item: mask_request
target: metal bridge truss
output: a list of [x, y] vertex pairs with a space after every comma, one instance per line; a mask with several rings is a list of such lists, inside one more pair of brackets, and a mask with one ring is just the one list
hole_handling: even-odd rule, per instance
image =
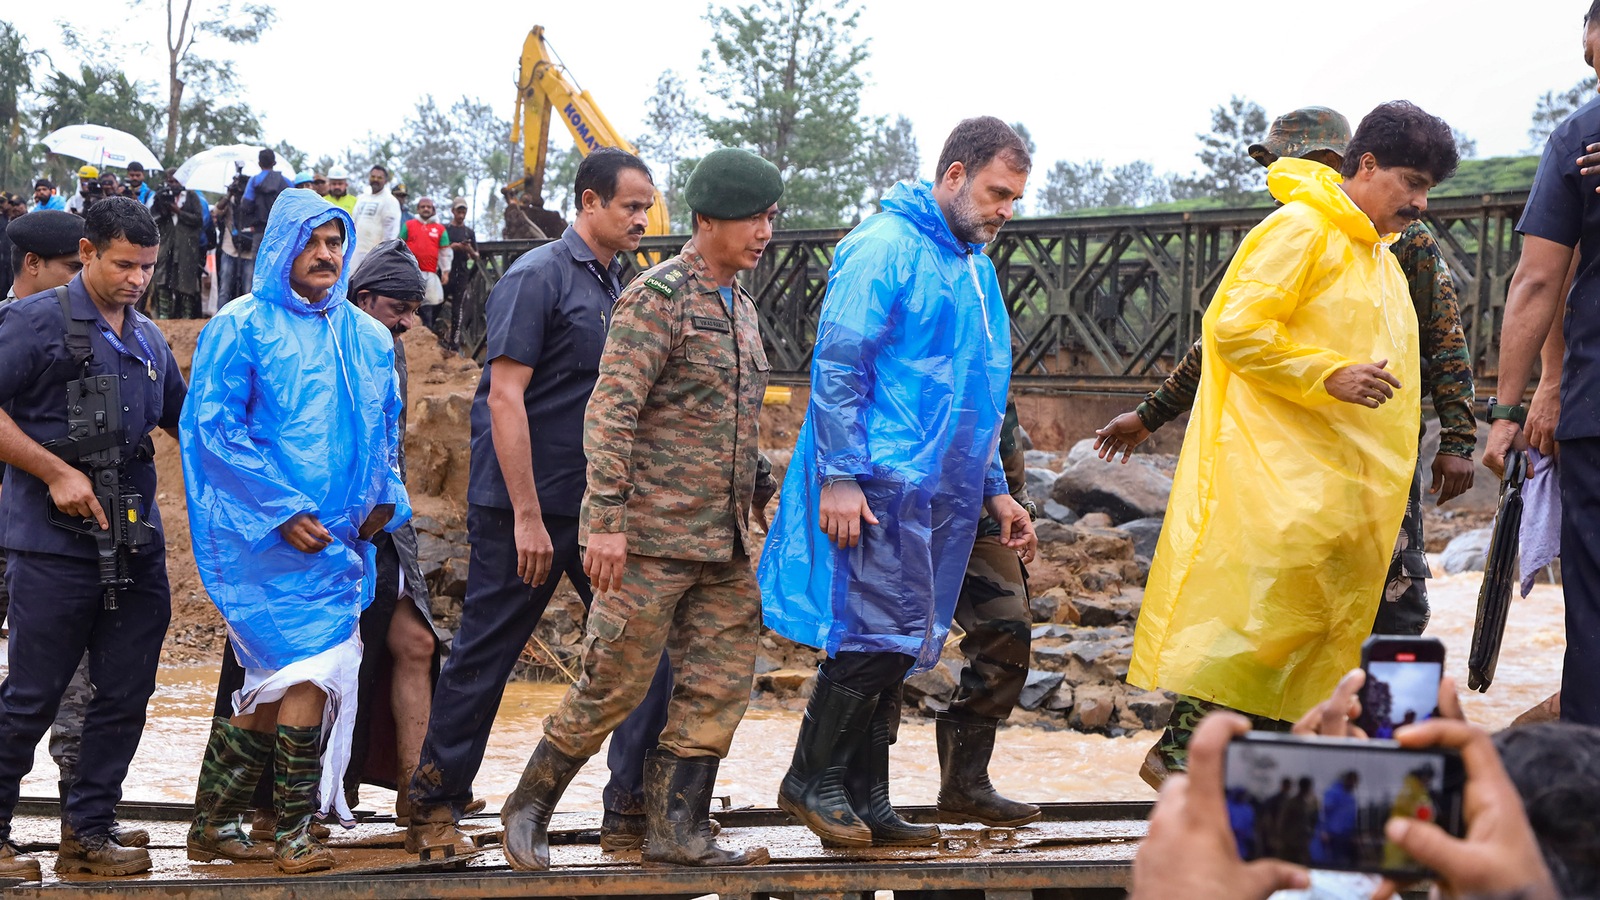
[[[1201, 316], [1242, 239], [1271, 209], [1251, 208], [1012, 221], [989, 246], [1011, 318], [1016, 373], [1021, 384], [1072, 390], [1143, 390], [1157, 382], [1198, 336]], [[1498, 334], [1507, 287], [1522, 245], [1514, 229], [1527, 195], [1519, 193], [1434, 200], [1427, 211], [1427, 222], [1440, 243], [1458, 290], [1467, 340], [1479, 378], [1493, 378]], [[742, 278], [755, 297], [776, 381], [804, 382], [834, 246], [845, 230], [779, 231], [757, 269]], [[508, 241], [481, 243], [482, 267], [468, 287], [461, 341], [465, 353], [481, 352], [484, 336], [483, 301], [509, 263], [539, 242]], [[626, 277], [679, 249], [683, 236], [647, 238], [635, 258], [628, 260]]]

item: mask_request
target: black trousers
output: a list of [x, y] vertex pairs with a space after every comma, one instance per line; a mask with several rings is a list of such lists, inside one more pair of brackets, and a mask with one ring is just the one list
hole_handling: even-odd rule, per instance
[[[459, 627], [435, 689], [432, 711], [410, 797], [416, 808], [451, 806], [458, 817], [471, 796], [471, 785], [479, 770], [505, 685], [563, 574], [587, 606], [593, 600], [589, 582], [583, 571], [576, 517], [544, 516], [544, 522], [555, 551], [550, 574], [542, 585], [530, 587], [517, 577], [513, 511], [469, 504], [468, 529], [471, 551], [467, 588]], [[637, 795], [642, 784], [643, 754], [657, 746], [671, 689], [662, 690], [659, 670], [649, 696], [613, 735], [609, 761], [613, 776], [605, 796]]]
[[170, 595], [164, 553], [150, 552], [130, 557], [130, 571], [135, 584], [118, 592], [118, 610], [104, 610], [96, 560], [9, 550], [5, 572], [11, 601], [8, 613], [10, 636], [8, 677], [0, 685], [0, 837], [8, 837], [22, 778], [32, 769], [34, 749], [50, 727], [67, 684], [87, 651], [94, 694], [86, 710], [76, 778], [64, 800], [64, 820], [80, 837], [102, 834], [110, 827], [126, 775], [144, 727], [148, 701], [154, 691], [160, 652], [170, 618]]
[[1565, 599], [1566, 646], [1560, 705], [1562, 719], [1600, 727], [1600, 437], [1560, 441], [1560, 485], [1562, 509], [1561, 542], [1561, 565]]
[[901, 682], [916, 660], [910, 655], [891, 652], [866, 652], [844, 651], [826, 659], [820, 665], [819, 670], [829, 681], [838, 686], [846, 687], [864, 696], [877, 696]]

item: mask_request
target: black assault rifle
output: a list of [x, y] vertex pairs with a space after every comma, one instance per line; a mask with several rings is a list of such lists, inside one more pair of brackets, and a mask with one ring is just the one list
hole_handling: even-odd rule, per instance
[[[110, 527], [103, 530], [95, 519], [71, 516], [61, 511], [47, 498], [47, 519], [51, 524], [76, 533], [92, 536], [96, 539], [100, 585], [104, 592], [104, 609], [116, 610], [118, 590], [132, 585], [127, 557], [153, 544], [156, 536], [155, 528], [143, 518], [143, 498], [136, 492], [124, 488], [122, 475], [126, 460], [123, 451], [124, 434], [119, 379], [110, 375], [92, 376], [87, 372], [92, 353], [86, 324], [73, 318], [64, 287], [56, 291], [66, 322], [66, 347], [81, 378], [66, 383], [68, 432], [65, 438], [44, 443], [44, 447], [88, 476]], [[147, 437], [140, 445], [139, 454], [153, 451]]]

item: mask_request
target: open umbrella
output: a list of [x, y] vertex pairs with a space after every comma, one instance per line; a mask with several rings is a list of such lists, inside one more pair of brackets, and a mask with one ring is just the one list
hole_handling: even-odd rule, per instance
[[1528, 458], [1523, 451], [1511, 451], [1506, 456], [1504, 477], [1481, 587], [1468, 665], [1469, 688], [1486, 693], [1494, 677], [1510, 604], [1513, 585], [1518, 582], [1519, 534], [1523, 511], [1522, 491], [1527, 472]]
[[[258, 156], [263, 148], [251, 145], [237, 144], [214, 147], [192, 156], [178, 167], [175, 174], [179, 182], [189, 189], [217, 193], [225, 192], [237, 174], [253, 175], [260, 171]], [[292, 184], [296, 173], [280, 156], [273, 167]]]
[[135, 136], [122, 131], [99, 125], [85, 124], [65, 127], [52, 132], [43, 139], [44, 145], [53, 153], [82, 160], [98, 167], [126, 168], [130, 162], [138, 162], [150, 168], [159, 168], [159, 158]]

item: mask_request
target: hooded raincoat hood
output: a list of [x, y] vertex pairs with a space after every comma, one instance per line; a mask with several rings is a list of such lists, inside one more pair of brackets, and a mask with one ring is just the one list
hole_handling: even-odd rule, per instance
[[[290, 189], [279, 195], [260, 244], [252, 293], [225, 306], [202, 330], [193, 361], [190, 391], [179, 426], [194, 555], [202, 580], [227, 623], [242, 666], [275, 670], [349, 639], [374, 589], [373, 546], [356, 536], [367, 515], [381, 503], [396, 505], [387, 530], [397, 529], [411, 517], [406, 492], [396, 467], [400, 397], [395, 375], [392, 336], [372, 318], [344, 301], [352, 248], [350, 216], [307, 189]], [[316, 228], [333, 220], [345, 228], [344, 269], [335, 287], [314, 304], [295, 294], [290, 287], [290, 267]], [[320, 553], [304, 554], [285, 543], [277, 528], [301, 513], [314, 513], [335, 539]]]
[[[809, 405], [758, 571], [767, 625], [792, 640], [837, 651], [897, 652], [914, 656], [918, 672], [937, 662], [950, 623], [985, 497], [1008, 493], [997, 452], [1011, 369], [1009, 320], [992, 263], [979, 247], [955, 238], [927, 182], [898, 184], [887, 194], [882, 212], [861, 223], [838, 246], [823, 305], [812, 367]], [[821, 487], [830, 476], [855, 477], [880, 525], [864, 525], [862, 542], [852, 550], [837, 549], [820, 529], [817, 516]]]
[[[1315, 162], [1282, 158], [1269, 169], [1268, 188], [1285, 204], [1245, 236], [1204, 317], [1202, 376], [1139, 618], [1128, 682], [1139, 687], [1168, 689], [1258, 715], [1293, 721], [1327, 696], [1343, 674], [1359, 663], [1360, 647], [1372, 626], [1401, 523], [1417, 458], [1420, 405], [1417, 320], [1400, 267], [1370, 220], [1341, 189], [1338, 174]], [[1327, 376], [1348, 365], [1381, 361], [1403, 382], [1394, 397], [1375, 409], [1339, 401], [1326, 391]]]

